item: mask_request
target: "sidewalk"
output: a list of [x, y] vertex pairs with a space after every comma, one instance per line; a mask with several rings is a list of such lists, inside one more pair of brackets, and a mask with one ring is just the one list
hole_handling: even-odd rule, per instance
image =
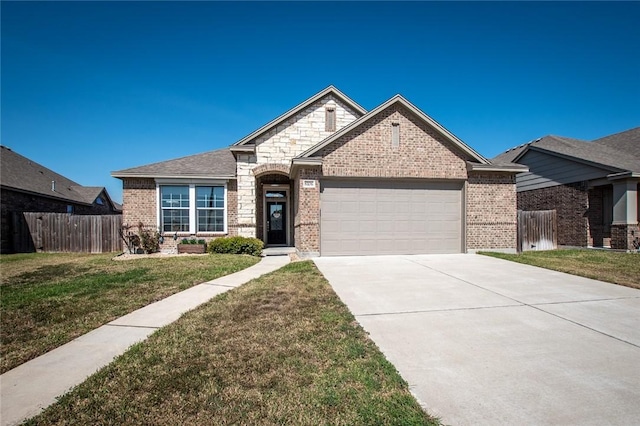
[[131, 345], [144, 340], [158, 329], [175, 321], [183, 314], [206, 302], [215, 296], [265, 274], [276, 270], [290, 262], [289, 256], [269, 256], [263, 258], [259, 263], [242, 271], [200, 284], [128, 314], [75, 339], [68, 343], [5, 373], [0, 376], [0, 426], [15, 425], [37, 414], [52, 403], [56, 402], [56, 398], [82, 382], [89, 376], [126, 351]]

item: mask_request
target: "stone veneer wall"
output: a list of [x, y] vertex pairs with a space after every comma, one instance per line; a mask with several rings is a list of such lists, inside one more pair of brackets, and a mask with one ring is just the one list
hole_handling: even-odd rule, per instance
[[329, 95], [319, 100], [255, 140], [256, 148], [256, 154], [237, 154], [238, 203], [238, 235], [253, 237], [257, 236], [257, 223], [262, 220], [258, 215], [256, 203], [257, 199], [256, 181], [253, 169], [265, 164], [282, 165], [289, 165], [292, 158], [307, 150], [333, 133], [325, 131], [325, 107], [330, 106], [335, 107], [336, 121], [336, 131], [354, 121], [361, 115], [333, 96]]
[[589, 202], [586, 181], [572, 184], [562, 185], [516, 193], [518, 209], [530, 211], [543, 210], [556, 210], [558, 223], [558, 245], [586, 247], [588, 243], [588, 216]]
[[504, 173], [470, 172], [466, 189], [467, 193], [466, 220], [466, 237], [468, 250], [499, 249], [516, 250], [517, 240], [517, 221], [515, 175]]
[[[346, 134], [322, 150], [318, 155], [324, 157], [322, 169], [324, 176], [422, 178], [455, 179], [467, 179], [466, 158], [447, 140], [425, 124], [402, 106], [394, 105], [373, 118], [369, 122]], [[392, 147], [392, 123], [399, 123], [399, 143], [397, 147]]]

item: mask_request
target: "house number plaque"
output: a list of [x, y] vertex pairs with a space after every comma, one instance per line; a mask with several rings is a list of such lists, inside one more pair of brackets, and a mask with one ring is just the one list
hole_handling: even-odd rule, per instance
[[303, 180], [303, 188], [315, 188], [316, 186], [316, 181], [314, 180]]

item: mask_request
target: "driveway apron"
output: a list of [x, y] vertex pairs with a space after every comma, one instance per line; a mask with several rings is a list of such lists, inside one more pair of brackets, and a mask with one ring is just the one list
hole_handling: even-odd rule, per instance
[[331, 257], [314, 259], [316, 264], [342, 300], [385, 355], [396, 367], [426, 411], [453, 425], [502, 424], [621, 424], [637, 424], [640, 416], [640, 290], [620, 286], [479, 255], [445, 255], [354, 257]]

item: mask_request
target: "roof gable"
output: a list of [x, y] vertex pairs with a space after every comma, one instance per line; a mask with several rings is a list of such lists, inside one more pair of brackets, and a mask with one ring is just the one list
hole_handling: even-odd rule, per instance
[[535, 150], [567, 159], [579, 163], [597, 166], [614, 172], [629, 171], [636, 172], [640, 171], [640, 161], [638, 161], [638, 154], [633, 153], [633, 147], [623, 150], [615, 148], [616, 144], [623, 146], [631, 145], [640, 146], [638, 139], [633, 139], [633, 134], [637, 137], [640, 133], [632, 129], [629, 133], [625, 132], [593, 142], [551, 135], [547, 136], [509, 150], [493, 159], [494, 162], [502, 162], [506, 161], [519, 162], [528, 151]]
[[384, 111], [395, 105], [402, 106], [412, 113], [421, 121], [440, 134], [457, 149], [479, 163], [488, 165], [489, 161], [483, 157], [434, 120], [403, 97], [398, 94], [353, 122], [298, 156], [297, 158], [309, 158], [314, 156], [324, 148], [348, 133], [356, 130], [377, 117]]
[[304, 101], [278, 117], [251, 133], [232, 145], [232, 149], [237, 146], [246, 145], [278, 126], [316, 102], [327, 96], [332, 95], [339, 99], [358, 113], [363, 115], [367, 111], [332, 85], [331, 85]]

